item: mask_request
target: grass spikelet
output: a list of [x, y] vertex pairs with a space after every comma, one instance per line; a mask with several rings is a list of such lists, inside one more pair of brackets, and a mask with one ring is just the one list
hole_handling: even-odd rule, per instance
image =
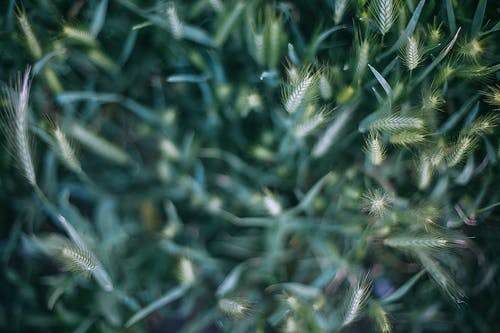
[[334, 12], [334, 22], [336, 25], [340, 23], [349, 5], [350, 0], [337, 0], [335, 1]]
[[324, 100], [328, 100], [332, 98], [333, 96], [333, 92], [331, 83], [333, 78], [330, 71], [327, 70], [319, 75], [318, 86], [319, 93], [322, 99]]
[[322, 135], [313, 148], [312, 155], [317, 158], [323, 156], [335, 142], [341, 132], [348, 122], [353, 112], [353, 109], [344, 109], [346, 110], [339, 111], [332, 123], [329, 126]]
[[409, 36], [406, 45], [402, 48], [400, 56], [403, 62], [410, 71], [413, 71], [423, 60], [423, 56], [422, 49], [417, 37], [413, 36]]
[[499, 121], [499, 115], [492, 113], [488, 114], [480, 117], [475, 120], [470, 126], [467, 130], [470, 135], [479, 135], [477, 136], [483, 135], [492, 134]]
[[388, 246], [396, 248], [405, 249], [417, 250], [423, 248], [431, 249], [442, 248], [449, 246], [449, 241], [444, 238], [438, 236], [432, 237], [425, 237], [413, 235], [402, 235], [388, 238], [384, 240], [384, 244]]
[[267, 189], [265, 189], [265, 195], [263, 198], [263, 202], [266, 209], [269, 213], [273, 216], [279, 215], [282, 211], [282, 205], [273, 193]]
[[54, 131], [54, 136], [56, 140], [56, 149], [60, 157], [67, 167], [76, 173], [81, 173], [82, 169], [80, 163], [76, 157], [74, 150], [71, 145], [66, 136], [59, 126], [57, 126]]
[[23, 175], [31, 185], [36, 186], [36, 178], [30, 144], [30, 140], [28, 124], [28, 117], [29, 107], [28, 107], [31, 83], [30, 78], [30, 66], [25, 71], [23, 76], [19, 73], [16, 81], [12, 87], [4, 90], [4, 96], [6, 100], [6, 113], [4, 114], [7, 126], [4, 130], [9, 143], [12, 155], [17, 158]]
[[86, 45], [92, 46], [96, 42], [94, 37], [90, 32], [74, 27], [68, 26], [64, 26], [63, 29], [63, 33], [66, 37], [70, 39]]
[[237, 318], [243, 318], [247, 316], [251, 313], [252, 308], [250, 302], [245, 299], [239, 298], [223, 298], [218, 300], [218, 305], [219, 309], [225, 314], [230, 317]]
[[390, 322], [388, 316], [387, 312], [379, 305], [378, 305], [373, 308], [372, 313], [373, 316], [378, 327], [380, 332], [384, 333], [388, 333], [392, 332], [392, 327]]
[[486, 51], [485, 45], [484, 41], [479, 39], [475, 37], [460, 44], [458, 50], [458, 54], [468, 60], [474, 63], [478, 63], [481, 57]]
[[273, 11], [272, 12], [269, 7], [266, 17], [265, 40], [267, 52], [267, 64], [270, 69], [274, 69], [277, 68], [280, 59], [282, 42], [284, 39], [284, 32], [282, 28], [282, 20], [280, 16], [276, 16]]
[[448, 272], [444, 270], [442, 266], [434, 259], [431, 256], [426, 250], [415, 251], [415, 254], [423, 266], [428, 272], [434, 280], [439, 286], [451, 299], [457, 303], [462, 303], [465, 296], [462, 290], [453, 279]]
[[472, 136], [468, 134], [460, 134], [456, 142], [450, 150], [446, 158], [447, 164], [449, 167], [453, 167], [461, 163], [475, 148], [477, 144], [477, 138]]
[[26, 40], [27, 45], [30, 52], [32, 56], [36, 59], [42, 58], [42, 50], [34, 32], [28, 19], [26, 13], [20, 6], [17, 10], [16, 16], [19, 24]]
[[365, 142], [365, 152], [367, 153], [370, 160], [373, 165], [381, 165], [385, 158], [386, 153], [386, 149], [384, 144], [383, 144], [379, 134], [375, 132], [370, 132]]
[[490, 86], [488, 90], [487, 91], [483, 91], [482, 94], [486, 97], [485, 100], [490, 105], [494, 106], [495, 110], [500, 110], [500, 85], [495, 85], [497, 86]]
[[362, 79], [368, 65], [370, 53], [370, 44], [367, 38], [363, 40], [357, 45], [356, 52], [356, 57], [357, 61], [356, 61], [354, 77], [354, 81], [357, 82]]
[[183, 284], [188, 285], [192, 285], [196, 280], [195, 269], [193, 265], [193, 262], [187, 258], [181, 258], [179, 262], [178, 273], [180, 282]]
[[325, 109], [320, 110], [322, 111], [317, 112], [313, 112], [313, 114], [307, 117], [302, 123], [298, 124], [293, 133], [295, 138], [300, 139], [305, 137], [309, 135], [321, 126], [325, 122], [326, 118], [326, 113]]
[[443, 96], [442, 90], [438, 89], [428, 89], [430, 90], [425, 90], [422, 95], [422, 105], [421, 107], [422, 111], [439, 111], [441, 106], [445, 103], [445, 100]]
[[82, 273], [88, 276], [93, 273], [96, 269], [97, 265], [96, 261], [92, 254], [87, 250], [68, 243], [62, 246], [58, 257], [57, 258], [61, 263], [63, 265], [64, 269], [76, 273]]
[[403, 116], [395, 114], [382, 118], [378, 119], [369, 124], [369, 129], [375, 131], [394, 133], [403, 130], [422, 130], [424, 127], [424, 122], [422, 119], [415, 117]]
[[434, 170], [432, 166], [429, 157], [426, 155], [422, 155], [419, 160], [418, 171], [418, 188], [422, 190], [422, 189], [426, 189], [429, 185], [432, 178], [433, 172]]
[[253, 50], [255, 61], [260, 65], [264, 65], [265, 61], [265, 53], [264, 38], [264, 34], [260, 34], [255, 32], [254, 31], [252, 35], [253, 37]]
[[364, 205], [363, 210], [367, 212], [371, 215], [379, 217], [383, 216], [387, 212], [387, 208], [391, 201], [389, 196], [380, 189], [370, 190], [366, 193], [363, 196]]
[[314, 92], [315, 84], [317, 80], [317, 75], [313, 73], [311, 67], [306, 67], [300, 71], [296, 80], [292, 79], [292, 82], [289, 82], [287, 86], [283, 90], [283, 102], [285, 110], [290, 114], [292, 114], [296, 112], [307, 103], [312, 101], [315, 96]]
[[370, 294], [371, 290], [371, 282], [365, 279], [365, 280], [361, 282], [352, 290], [348, 303], [342, 324], [342, 328], [352, 323], [358, 319], [366, 304]]
[[174, 3], [170, 1], [167, 5], [166, 11], [168, 23], [169, 25], [170, 31], [175, 39], [181, 39], [183, 36], [183, 26], [182, 22], [179, 17]]
[[396, 20], [398, 15], [398, 0], [371, 0], [369, 7], [369, 11], [372, 19], [381, 34], [384, 35], [388, 32]]
[[389, 140], [392, 144], [399, 145], [405, 147], [407, 147], [411, 145], [421, 144], [421, 143], [425, 142], [426, 134], [423, 133], [418, 131], [413, 131], [409, 130], [411, 131], [403, 131], [399, 133], [392, 135]]

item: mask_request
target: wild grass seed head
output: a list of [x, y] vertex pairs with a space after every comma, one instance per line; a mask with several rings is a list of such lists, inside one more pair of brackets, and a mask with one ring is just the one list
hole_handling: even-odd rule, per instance
[[18, 73], [17, 79], [11, 87], [5, 88], [3, 93], [6, 104], [6, 108], [3, 117], [6, 121], [3, 130], [8, 141], [11, 154], [18, 160], [20, 169], [23, 175], [31, 185], [36, 186], [36, 177], [31, 146], [31, 138], [29, 134], [29, 102], [31, 83], [30, 74], [31, 68], [28, 66], [23, 75]]

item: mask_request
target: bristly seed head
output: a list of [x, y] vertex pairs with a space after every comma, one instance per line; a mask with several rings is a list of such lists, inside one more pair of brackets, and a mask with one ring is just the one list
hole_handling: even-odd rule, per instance
[[373, 165], [381, 165], [385, 158], [386, 153], [386, 149], [384, 144], [383, 144], [379, 134], [376, 132], [370, 132], [365, 142], [365, 152], [367, 153], [370, 160]]
[[64, 266], [66, 270], [74, 272], [79, 272], [84, 274], [89, 275], [96, 270], [97, 265], [95, 260], [89, 251], [72, 245], [65, 245], [61, 250], [59, 259]]
[[54, 131], [54, 135], [56, 139], [57, 149], [60, 156], [66, 165], [72, 170], [77, 173], [79, 173], [82, 171], [81, 166], [72, 147], [70, 143], [67, 139], [66, 136], [58, 126]]
[[380, 33], [384, 35], [388, 32], [396, 20], [399, 13], [398, 8], [399, 4], [399, 0], [371, 0], [369, 7], [370, 14], [372, 18]]
[[247, 316], [251, 311], [251, 307], [250, 303], [246, 300], [238, 298], [239, 299], [222, 298], [218, 302], [219, 309], [225, 314], [232, 317], [241, 318]]
[[352, 292], [346, 312], [342, 325], [343, 327], [350, 324], [358, 319], [361, 312], [365, 306], [368, 300], [371, 290], [371, 282], [364, 280], [357, 285]]
[[420, 43], [419, 44], [418, 38], [414, 36], [409, 36], [406, 45], [402, 48], [400, 57], [402, 58], [403, 62], [408, 68], [411, 71], [415, 69], [423, 60], [423, 56]]
[[293, 114], [303, 107], [305, 104], [314, 100], [316, 96], [315, 94], [317, 78], [317, 74], [312, 72], [311, 67], [306, 67], [294, 75], [294, 71], [289, 71], [290, 75], [290, 82], [284, 87], [283, 94], [284, 108], [289, 114]]
[[175, 39], [181, 39], [183, 36], [183, 25], [179, 17], [178, 16], [176, 8], [174, 3], [170, 1], [167, 5], [166, 12], [170, 29], [170, 30], [172, 34]]
[[13, 87], [4, 90], [4, 94], [7, 104], [5, 118], [7, 126], [4, 130], [8, 141], [10, 144], [11, 154], [18, 159], [22, 173], [31, 185], [36, 186], [36, 176], [31, 152], [28, 121], [29, 99], [31, 83], [30, 78], [30, 67], [27, 68], [23, 76], [19, 73], [16, 81]]
[[390, 197], [380, 189], [374, 190], [369, 190], [363, 197], [365, 204], [363, 210], [367, 212], [371, 215], [381, 217], [387, 212], [387, 208], [391, 201]]

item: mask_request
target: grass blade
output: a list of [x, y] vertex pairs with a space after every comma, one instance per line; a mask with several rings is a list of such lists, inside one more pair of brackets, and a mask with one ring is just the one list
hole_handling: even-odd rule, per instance
[[390, 101], [391, 100], [393, 95], [392, 89], [389, 84], [383, 76], [374, 68], [369, 64], [368, 65], [369, 69], [370, 69], [386, 93]]
[[190, 287], [187, 285], [180, 285], [170, 290], [166, 294], [142, 309], [135, 314], [125, 323], [125, 327], [129, 327], [148, 316], [148, 315], [162, 307], [178, 299], [184, 295]]
[[455, 15], [454, 13], [452, 0], [445, 0], [446, 2], [446, 9], [448, 21], [448, 23], [450, 30], [452, 33], [456, 31], [456, 22]]
[[411, 278], [395, 291], [387, 296], [381, 299], [382, 304], [383, 303], [390, 303], [395, 302], [402, 298], [415, 284], [425, 272], [425, 270], [422, 270]]
[[486, 8], [487, 0], [479, 0], [476, 9], [473, 19], [471, 29], [471, 35], [474, 36], [479, 33], [480, 30], [482, 25]]
[[109, 0], [102, 0], [97, 7], [96, 11], [95, 11], [93, 19], [91, 23], [90, 30], [91, 35], [95, 37], [98, 35], [102, 28], [104, 24], [106, 16], [108, 1]]
[[411, 85], [411, 89], [417, 85], [436, 67], [446, 56], [451, 50], [457, 40], [459, 34], [461, 30], [460, 26], [452, 39], [448, 44], [430, 65], [426, 67], [426, 68]]

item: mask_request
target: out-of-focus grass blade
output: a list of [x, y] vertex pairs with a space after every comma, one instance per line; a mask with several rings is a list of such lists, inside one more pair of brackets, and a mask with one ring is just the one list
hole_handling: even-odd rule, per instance
[[317, 36], [314, 41], [308, 49], [306, 59], [311, 60], [315, 58], [318, 49], [322, 42], [327, 38], [333, 33], [340, 30], [345, 29], [348, 27], [345, 25], [339, 25], [325, 31]]
[[82, 101], [89, 101], [103, 103], [115, 103], [121, 101], [122, 97], [116, 94], [110, 93], [99, 93], [83, 91], [69, 91], [58, 94], [55, 99], [61, 104], [72, 103]]
[[486, 8], [487, 0], [479, 0], [476, 9], [473, 19], [471, 29], [471, 35], [474, 36], [479, 33], [480, 30], [482, 25]]
[[197, 83], [206, 82], [209, 78], [209, 76], [207, 75], [186, 74], [178, 74], [176, 75], [172, 75], [168, 77], [167, 77], [166, 81], [170, 83], [180, 83], [184, 82], [189, 83]]
[[342, 131], [347, 124], [353, 113], [359, 104], [359, 100], [357, 98], [354, 102], [344, 107], [339, 113], [330, 125], [316, 143], [312, 151], [312, 156], [316, 158], [323, 156], [336, 141]]
[[306, 194], [299, 203], [298, 205], [291, 209], [286, 212], [286, 214], [293, 214], [299, 211], [305, 210], [306, 209], [312, 205], [313, 200], [317, 197], [319, 193], [322, 189], [329, 178], [331, 174], [329, 172], [325, 175], [313, 185], [313, 186]]
[[64, 49], [59, 49], [61, 50], [56, 50], [46, 54], [33, 65], [33, 71], [32, 69], [33, 76], [37, 75], [45, 66], [51, 59], [57, 56], [61, 56], [65, 54], [66, 50]]
[[288, 47], [287, 45], [288, 51], [288, 56], [290, 60], [294, 65], [299, 66], [300, 66], [300, 61], [295, 49], [292, 43], [288, 43]]
[[121, 53], [118, 60], [118, 64], [121, 66], [126, 63], [130, 56], [135, 46], [136, 40], [137, 40], [138, 32], [137, 30], [131, 30], [128, 35], [126, 39]]
[[85, 146], [90, 150], [104, 158], [122, 165], [128, 164], [131, 160], [127, 153], [105, 139], [92, 132], [80, 125], [76, 123], [71, 123], [68, 127], [66, 131], [68, 134]]
[[479, 36], [483, 37], [484, 36], [497, 31], [500, 30], [500, 22], [497, 22], [494, 27], [486, 31], [479, 33]]
[[100, 93], [81, 91], [74, 91], [72, 92], [66, 92], [58, 94], [56, 98], [58, 102], [62, 104], [71, 103], [82, 101], [89, 101], [101, 103], [118, 103], [132, 112], [150, 124], [155, 126], [161, 123], [160, 117], [151, 109], [129, 98], [126, 98], [117, 94], [111, 93]]
[[166, 293], [166, 294], [142, 309], [135, 314], [125, 323], [125, 327], [129, 327], [141, 320], [153, 312], [166, 305], [178, 299], [184, 295], [190, 287], [187, 285], [181, 285], [176, 287], [175, 287]]
[[460, 174], [456, 177], [455, 182], [458, 184], [463, 185], [467, 184], [473, 175], [475, 167], [474, 159], [473, 155], [470, 155], [464, 168]]
[[445, 0], [446, 8], [448, 23], [450, 30], [452, 33], [456, 31], [456, 21], [453, 7], [453, 3], [452, 0]]
[[216, 291], [216, 296], [219, 297], [223, 297], [232, 291], [236, 288], [239, 280], [243, 271], [246, 267], [246, 263], [244, 262], [243, 262], [232, 269], [219, 286]]
[[426, 0], [421, 0], [417, 6], [405, 30], [391, 48], [383, 53], [376, 57], [376, 61], [378, 62], [383, 59], [388, 55], [396, 51], [407, 41], [409, 37], [413, 35], [414, 32], [419, 19]]
[[[476, 94], [476, 95], [472, 97], [457, 111], [452, 114], [448, 119], [441, 127], [439, 130], [440, 133], [443, 134], [447, 133], [450, 130], [457, 124], [464, 115], [472, 106], [477, 100], [479, 98], [479, 94]], [[477, 104], [476, 107], [478, 106]]]
[[121, 104], [142, 119], [153, 126], [157, 126], [161, 124], [161, 120], [159, 116], [151, 109], [129, 98], [125, 98], [127, 99], [122, 100]]
[[381, 301], [383, 303], [391, 303], [397, 301], [403, 297], [413, 286], [420, 278], [425, 272], [425, 270], [423, 270], [416, 274], [395, 291], [386, 297], [382, 298]]
[[243, 11], [246, 5], [244, 2], [240, 1], [234, 7], [230, 14], [227, 15], [223, 23], [220, 25], [215, 34], [214, 41], [217, 46], [221, 46], [226, 40], [233, 26]]
[[208, 47], [215, 47], [215, 43], [213, 39], [208, 35], [208, 33], [201, 29], [197, 27], [190, 25], [185, 24], [183, 27], [183, 38], [197, 43]]
[[96, 9], [91, 23], [90, 29], [90, 33], [95, 37], [98, 35], [101, 30], [103, 26], [105, 21], [108, 3], [108, 0], [101, 0]]
[[434, 60], [431, 64], [427, 66], [423, 72], [412, 82], [411, 86], [412, 88], [419, 84], [438, 64], [442, 61], [451, 50], [456, 41], [461, 30], [460, 26], [452, 39], [449, 43]]

